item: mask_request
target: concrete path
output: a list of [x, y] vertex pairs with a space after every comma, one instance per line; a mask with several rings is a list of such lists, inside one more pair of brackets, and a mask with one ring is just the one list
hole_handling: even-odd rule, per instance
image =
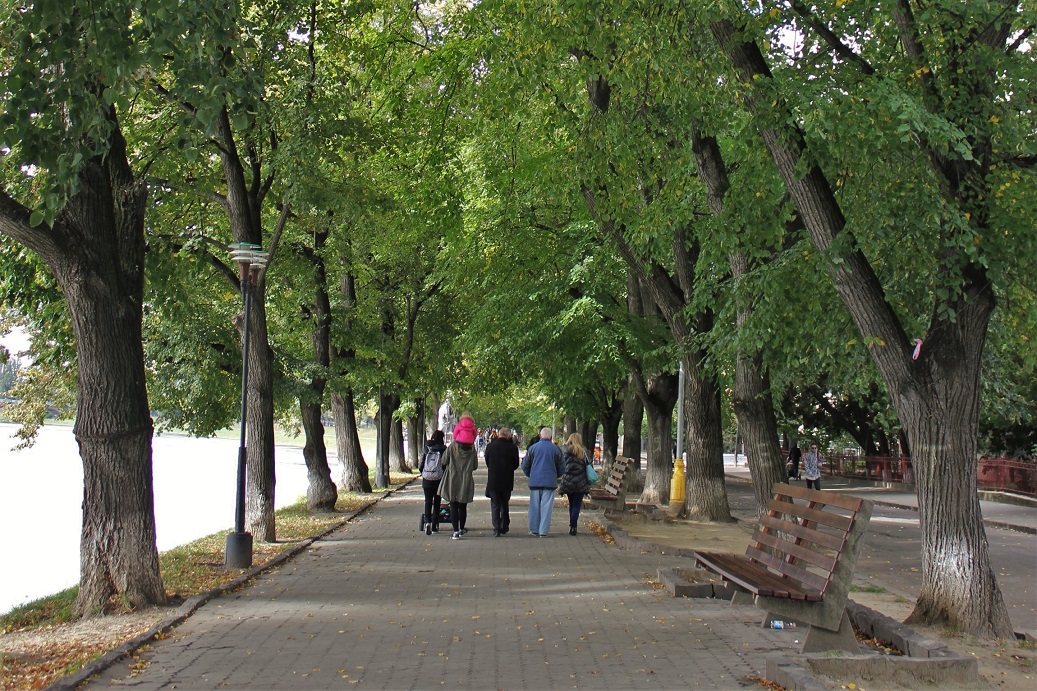
[[675, 599], [652, 584], [659, 566], [687, 566], [686, 560], [618, 548], [603, 541], [585, 526], [596, 514], [585, 513], [579, 536], [568, 536], [565, 500], [557, 502], [549, 538], [527, 535], [526, 497], [518, 495], [512, 505], [512, 531], [496, 539], [490, 530], [488, 501], [479, 497], [470, 508], [469, 531], [462, 540], [451, 540], [449, 531], [427, 537], [417, 531], [422, 501], [420, 485], [411, 483], [275, 571], [261, 575], [251, 586], [209, 602], [164, 640], [156, 641], [134, 661], [117, 664], [92, 681], [88, 688], [199, 689], [232, 687], [314, 689], [362, 687], [385, 689], [446, 688], [531, 689], [737, 688], [754, 686], [753, 678], [764, 676], [768, 656], [789, 656], [799, 649], [797, 631], [762, 629], [760, 611], [711, 601]]

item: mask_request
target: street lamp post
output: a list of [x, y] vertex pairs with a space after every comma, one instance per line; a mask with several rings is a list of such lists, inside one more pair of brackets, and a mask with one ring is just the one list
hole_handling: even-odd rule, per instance
[[268, 253], [262, 250], [259, 245], [243, 242], [231, 244], [231, 257], [240, 266], [241, 288], [243, 303], [242, 384], [241, 395], [240, 438], [237, 467], [237, 480], [234, 531], [227, 535], [225, 558], [225, 566], [229, 568], [246, 569], [252, 567], [253, 549], [252, 534], [245, 531], [246, 445], [246, 422], [248, 379], [249, 369], [248, 365], [250, 342], [250, 316], [252, 300], [252, 287], [260, 272], [268, 263]]

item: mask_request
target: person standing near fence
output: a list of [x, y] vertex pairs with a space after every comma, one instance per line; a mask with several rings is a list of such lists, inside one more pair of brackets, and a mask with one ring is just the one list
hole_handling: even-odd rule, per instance
[[823, 458], [818, 449], [817, 443], [811, 443], [809, 451], [803, 457], [803, 476], [806, 481], [807, 487], [819, 490], [821, 489], [820, 472], [820, 468], [823, 462]]

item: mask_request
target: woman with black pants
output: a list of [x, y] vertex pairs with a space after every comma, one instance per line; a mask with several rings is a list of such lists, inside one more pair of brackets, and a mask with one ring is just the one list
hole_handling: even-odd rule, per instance
[[587, 476], [587, 466], [591, 463], [590, 458], [583, 444], [581, 434], [574, 433], [569, 436], [562, 450], [565, 461], [564, 472], [558, 483], [558, 492], [565, 495], [568, 499], [569, 505], [569, 535], [576, 535], [578, 521], [584, 497], [591, 490], [591, 484]]
[[442, 461], [446, 448], [444, 441], [445, 436], [443, 430], [436, 430], [423, 450], [419, 465], [419, 471], [422, 476], [422, 487], [424, 494], [424, 512], [423, 528], [427, 536], [439, 530], [439, 518], [441, 507], [441, 498], [439, 490], [443, 473]]

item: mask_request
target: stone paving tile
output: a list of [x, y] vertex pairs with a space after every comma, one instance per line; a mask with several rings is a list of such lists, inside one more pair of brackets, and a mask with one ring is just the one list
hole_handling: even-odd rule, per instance
[[[583, 525], [579, 536], [557, 534], [541, 539], [526, 535], [526, 503], [518, 496], [512, 505], [512, 532], [494, 539], [489, 528], [488, 502], [480, 497], [469, 509], [469, 534], [455, 542], [447, 531], [429, 537], [416, 531], [422, 498], [419, 485], [399, 491], [281, 567], [261, 575], [251, 586], [209, 602], [170, 635], [139, 655], [148, 665], [134, 674], [127, 663], [116, 665], [90, 682], [88, 688], [184, 689], [229, 688], [347, 689], [354, 687], [385, 689], [469, 688], [506, 689], [742, 688], [755, 686], [753, 678], [763, 676], [768, 655], [790, 656], [797, 647], [794, 632], [760, 628], [761, 612], [711, 601], [674, 599], [651, 583], [658, 567], [679, 564], [674, 558], [606, 545]], [[556, 533], [568, 526], [564, 500], [557, 502], [552, 524]]]

